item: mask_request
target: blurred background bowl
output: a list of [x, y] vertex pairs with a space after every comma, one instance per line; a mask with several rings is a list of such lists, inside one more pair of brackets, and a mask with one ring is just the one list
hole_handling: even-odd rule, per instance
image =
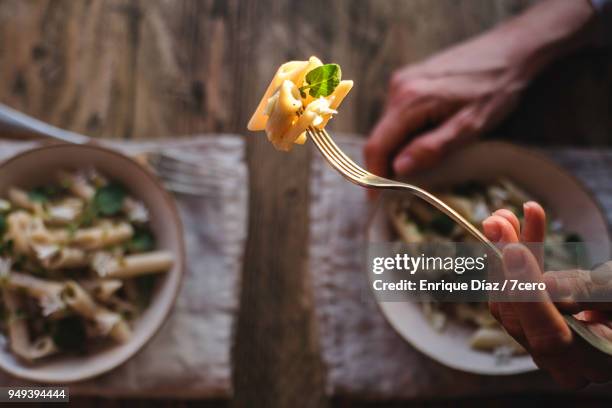
[[106, 148], [90, 145], [60, 144], [40, 147], [18, 154], [0, 165], [0, 196], [5, 197], [9, 186], [18, 186], [26, 189], [52, 181], [58, 170], [74, 170], [86, 168], [94, 168], [104, 175], [124, 185], [132, 196], [142, 201], [149, 211], [151, 228], [156, 238], [158, 248], [169, 251], [174, 255], [175, 263], [170, 271], [162, 275], [150, 304], [143, 314], [136, 320], [132, 338], [124, 344], [107, 346], [89, 355], [61, 355], [30, 364], [21, 361], [8, 351], [7, 347], [0, 348], [0, 368], [17, 377], [43, 383], [68, 383], [82, 380], [102, 374], [125, 362], [144, 346], [155, 334], [168, 316], [177, 296], [184, 271], [185, 261], [185, 250], [181, 223], [174, 199], [167, 193], [152, 174], [133, 160], [122, 154]]
[[[528, 149], [501, 142], [486, 142], [471, 145], [454, 153], [437, 168], [424, 174], [411, 178], [409, 182], [433, 191], [471, 181], [492, 181], [501, 177], [510, 179], [541, 203], [547, 211], [562, 222], [565, 230], [578, 233], [587, 245], [590, 259], [594, 261], [606, 261], [610, 259], [610, 237], [606, 218], [595, 199], [578, 180], [545, 157]], [[475, 330], [450, 318], [443, 332], [436, 331], [422, 313], [420, 305], [410, 300], [408, 294], [405, 301], [378, 301], [382, 313], [393, 328], [408, 342], [417, 349], [431, 358], [447, 366], [468, 372], [490, 375], [506, 375], [532, 371], [537, 369], [530, 356], [515, 356], [501, 364], [493, 353], [473, 350], [468, 341]], [[393, 196], [383, 194], [377, 204], [368, 227], [368, 239], [370, 243], [391, 242], [397, 239], [386, 214], [384, 201]]]

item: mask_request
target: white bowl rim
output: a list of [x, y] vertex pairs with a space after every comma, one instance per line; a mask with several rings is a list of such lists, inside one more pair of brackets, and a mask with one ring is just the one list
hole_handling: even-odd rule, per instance
[[[455, 370], [482, 375], [493, 376], [505, 376], [521, 374], [539, 370], [533, 361], [531, 365], [526, 362], [524, 366], [513, 369], [504, 369], [502, 368], [497, 371], [473, 368], [469, 369], [462, 365], [439, 359], [435, 354], [430, 352], [414, 341], [403, 334], [401, 328], [397, 324], [394, 319], [390, 318], [388, 309], [394, 307], [393, 302], [378, 301], [374, 295], [374, 301], [385, 320], [402, 340], [424, 355], [439, 363]], [[518, 153], [529, 155], [538, 160], [544, 162], [552, 169], [561, 174], [574, 184], [576, 188], [582, 191], [590, 200], [597, 210], [599, 215], [602, 219], [607, 220], [603, 207], [592, 191], [585, 186], [575, 175], [569, 172], [561, 166], [544, 155], [532, 149], [503, 141], [482, 141], [455, 151], [458, 152], [474, 148], [481, 148], [489, 146], [496, 149], [511, 149]], [[366, 228], [366, 236], [369, 237], [372, 223], [381, 206], [381, 200], [379, 197], [371, 211], [370, 215]], [[612, 242], [612, 232], [609, 224], [607, 222], [606, 235], [608, 242]], [[528, 356], [517, 356], [516, 359], [529, 357]], [[368, 274], [367, 268], [363, 270]], [[369, 291], [372, 291], [371, 285]], [[403, 181], [408, 179], [404, 178]]]
[[18, 153], [0, 163], [0, 171], [3, 171], [6, 166], [14, 161], [21, 160], [31, 154], [46, 150], [70, 148], [87, 149], [105, 154], [113, 155], [144, 175], [154, 186], [158, 194], [166, 203], [171, 212], [173, 223], [178, 228], [178, 238], [179, 255], [177, 271], [178, 275], [177, 283], [171, 293], [171, 299], [168, 307], [154, 324], [150, 335], [144, 339], [126, 355], [108, 364], [101, 364], [83, 374], [64, 380], [57, 378], [52, 374], [42, 375], [36, 373], [36, 366], [26, 372], [16, 371], [11, 367], [5, 365], [0, 358], [0, 368], [14, 377], [24, 380], [50, 384], [67, 384], [85, 381], [109, 372], [124, 364], [142, 350], [158, 334], [174, 308], [185, 275], [186, 257], [184, 230], [175, 200], [163, 186], [156, 176], [132, 158], [116, 150], [104, 147], [97, 143], [93, 142], [82, 144], [75, 144], [59, 142], [46, 143]]

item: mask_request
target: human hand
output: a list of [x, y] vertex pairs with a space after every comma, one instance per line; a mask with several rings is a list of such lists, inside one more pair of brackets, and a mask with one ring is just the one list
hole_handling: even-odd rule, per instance
[[372, 131], [364, 151], [367, 167], [371, 172], [384, 177], [389, 176], [391, 166], [398, 176], [433, 167], [451, 148], [467, 143], [496, 125], [514, 109], [521, 93], [533, 77], [551, 61], [587, 42], [583, 33], [593, 18], [594, 13], [588, 2], [561, 1], [543, 2], [522, 15], [478, 37], [453, 47], [418, 64], [404, 67], [392, 75], [384, 112]]
[[391, 161], [395, 174], [404, 175], [434, 166], [448, 150], [472, 140], [483, 132], [493, 127], [516, 106], [520, 93], [525, 87], [529, 79], [518, 64], [508, 61], [496, 54], [497, 34], [455, 47], [420, 64], [405, 67], [394, 73], [391, 79], [384, 112], [374, 128], [365, 147], [365, 156], [368, 169], [377, 175], [388, 176]]
[[[591, 279], [581, 279], [586, 271], [547, 272], [543, 274], [540, 266], [542, 262], [542, 253], [533, 246], [529, 249], [520, 243], [544, 242], [546, 228], [545, 213], [541, 206], [534, 202], [529, 202], [524, 205], [524, 222], [522, 228], [516, 216], [508, 210], [498, 210], [483, 222], [484, 234], [493, 242], [503, 245], [504, 274], [506, 278], [532, 282], [543, 282], [547, 284], [548, 292], [537, 292], [537, 301], [529, 302], [520, 301], [512, 302], [490, 302], [490, 311], [511, 336], [519, 342], [531, 355], [538, 366], [549, 373], [561, 385], [571, 388], [581, 388], [591, 383], [600, 383], [612, 380], [612, 358], [599, 351], [574, 334], [565, 322], [558, 308], [573, 313], [581, 313], [576, 316], [584, 322], [587, 327], [598, 335], [612, 341], [612, 319], [605, 311], [612, 310], [611, 303], [592, 303], [575, 301], [585, 297], [590, 289], [585, 287], [585, 283]], [[551, 294], [558, 300], [561, 294], [564, 300], [555, 305], [551, 300]]]

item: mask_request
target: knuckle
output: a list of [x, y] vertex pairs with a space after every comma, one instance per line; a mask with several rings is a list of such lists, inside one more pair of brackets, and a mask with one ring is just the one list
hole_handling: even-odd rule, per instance
[[417, 138], [413, 143], [413, 148], [415, 151], [415, 153], [421, 156], [434, 158], [440, 156], [444, 147], [442, 141], [431, 138]]
[[465, 114], [457, 119], [454, 129], [457, 134], [478, 133], [483, 127], [483, 119], [479, 118], [474, 114]]
[[418, 97], [422, 95], [422, 91], [418, 88], [418, 84], [414, 81], [410, 80], [404, 80], [397, 88], [397, 94], [403, 98], [406, 98], [410, 100], [414, 100], [418, 98]]
[[400, 98], [398, 99], [407, 98], [412, 99], [422, 93], [419, 90], [419, 84], [417, 80], [408, 78], [402, 71], [398, 71], [393, 73], [389, 82], [389, 90], [390, 98]]
[[577, 270], [576, 275], [574, 280], [575, 288], [574, 298], [577, 300], [587, 301], [592, 300], [593, 292], [593, 288], [591, 284], [590, 273], [587, 271], [581, 270]]
[[580, 279], [576, 279], [574, 282], [574, 292], [572, 295], [572, 299], [576, 301], [586, 301], [590, 300], [591, 294], [591, 290], [588, 284]]

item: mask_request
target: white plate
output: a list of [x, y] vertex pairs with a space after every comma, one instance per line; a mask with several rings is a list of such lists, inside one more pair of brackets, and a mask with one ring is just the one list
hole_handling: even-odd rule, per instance
[[[589, 246], [591, 259], [610, 260], [610, 239], [606, 219], [601, 209], [594, 199], [575, 178], [544, 157], [527, 149], [500, 142], [486, 142], [472, 145], [455, 153], [436, 169], [411, 180], [414, 184], [433, 190], [470, 181], [486, 181], [505, 176], [524, 189], [563, 222], [566, 229], [578, 233]], [[442, 333], [434, 330], [421, 311], [421, 306], [407, 299], [406, 301], [378, 302], [382, 313], [394, 329], [407, 341], [420, 351], [440, 363], [459, 370], [486, 375], [506, 375], [532, 371], [537, 368], [529, 356], [517, 356], [502, 364], [492, 354], [471, 349], [468, 341], [473, 330], [451, 321]], [[382, 204], [378, 203], [368, 228], [368, 238], [370, 242], [391, 242], [394, 236]]]
[[110, 149], [87, 145], [68, 145], [62, 144], [42, 147], [27, 151], [12, 158], [0, 165], [0, 196], [5, 197], [9, 186], [32, 187], [49, 181], [60, 169], [68, 170], [93, 167], [110, 178], [123, 184], [133, 196], [143, 201], [150, 214], [151, 226], [159, 248], [172, 252], [175, 260], [172, 270], [164, 274], [148, 308], [136, 322], [131, 340], [121, 345], [111, 345], [91, 355], [79, 356], [65, 356], [61, 355], [30, 364], [25, 363], [17, 358], [4, 347], [0, 347], [0, 368], [17, 377], [43, 383], [68, 383], [93, 377], [109, 371], [127, 360], [143, 347], [145, 343], [153, 337], [168, 315], [177, 296], [185, 265], [185, 253], [181, 222], [173, 199], [161, 186], [155, 177], [131, 159]]

